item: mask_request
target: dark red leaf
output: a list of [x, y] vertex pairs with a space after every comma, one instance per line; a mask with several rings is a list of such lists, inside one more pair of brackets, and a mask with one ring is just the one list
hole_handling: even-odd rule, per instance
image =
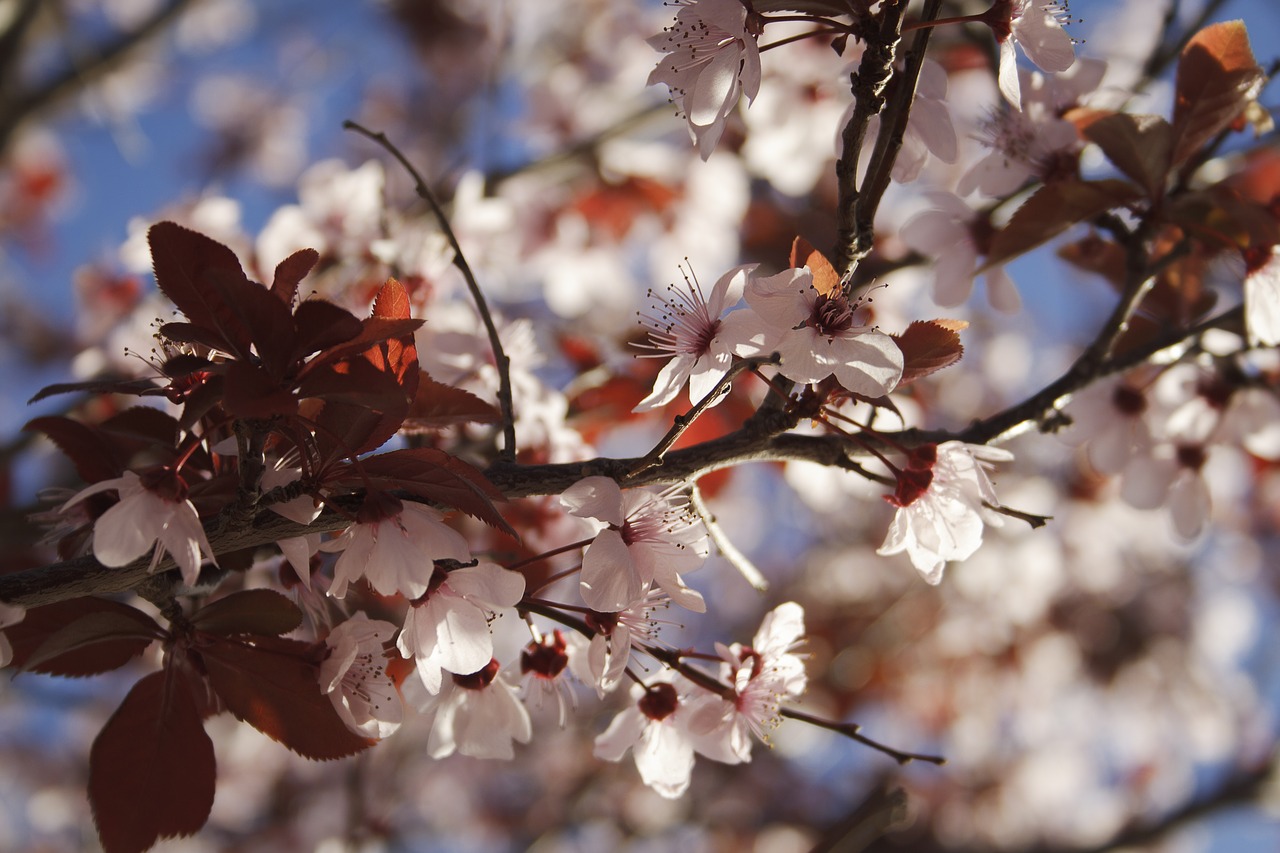
[[295, 252], [280, 262], [274, 270], [271, 292], [287, 307], [292, 307], [299, 283], [312, 269], [319, 260], [319, 254], [315, 249], [305, 248]]
[[1085, 138], [1099, 146], [1116, 168], [1142, 186], [1150, 197], [1155, 198], [1161, 194], [1171, 167], [1172, 128], [1163, 118], [1153, 115], [1135, 115], [1097, 111], [1084, 111], [1071, 117]]
[[1176, 75], [1173, 120], [1173, 142], [1172, 161], [1175, 166], [1185, 163], [1209, 140], [1232, 124], [1250, 100], [1256, 97], [1265, 78], [1253, 55], [1244, 22], [1236, 20], [1213, 24], [1198, 32], [1185, 46], [1180, 57]]
[[477, 469], [460, 459], [435, 448], [415, 448], [388, 452], [361, 460], [360, 464], [371, 485], [387, 490], [401, 489], [444, 506], [456, 508], [514, 536], [515, 532], [496, 509], [493, 502], [506, 500], [501, 492]]
[[212, 742], [203, 729], [200, 714], [188, 686], [171, 671], [153, 673], [138, 681], [96, 738], [90, 753], [89, 797], [100, 840], [106, 853], [142, 853], [160, 839], [195, 834], [206, 822], [214, 799], [216, 780], [215, 757]]
[[187, 322], [170, 322], [162, 325], [159, 330], [161, 335], [176, 343], [191, 343], [222, 352], [229, 351], [230, 345], [221, 333], [201, 325]]
[[225, 342], [218, 348], [242, 359], [250, 357], [250, 335], [225, 297], [224, 287], [218, 286], [228, 280], [247, 280], [236, 255], [226, 246], [206, 236], [171, 222], [160, 222], [149, 228], [148, 237], [158, 287], [193, 324], [217, 333]]
[[207, 277], [208, 283], [222, 291], [227, 305], [235, 315], [238, 325], [246, 330], [263, 367], [277, 380], [283, 377], [292, 365], [290, 357], [294, 349], [294, 324], [291, 309], [260, 284], [246, 279], [243, 275], [232, 277], [219, 270], [211, 272]]
[[297, 413], [298, 399], [258, 364], [237, 361], [230, 364], [226, 371], [224, 381], [224, 404], [228, 413], [235, 417], [255, 419], [266, 419], [277, 416], [289, 416]]
[[301, 624], [302, 614], [298, 607], [286, 596], [269, 589], [252, 589], [233, 593], [205, 606], [191, 616], [190, 621], [198, 629], [214, 634], [228, 635], [243, 634], [268, 635], [281, 635], [294, 630]]
[[405, 432], [418, 432], [443, 428], [465, 423], [498, 423], [501, 415], [495, 407], [466, 390], [437, 382], [424, 372], [421, 372], [417, 394], [402, 428]]
[[337, 714], [329, 697], [322, 693], [318, 680], [318, 665], [313, 659], [312, 648], [306, 643], [281, 639], [250, 645], [206, 635], [210, 642], [201, 649], [210, 681], [218, 696], [235, 716], [297, 753], [309, 758], [323, 760], [348, 756], [366, 748], [376, 742], [352, 732]]
[[363, 320], [360, 332], [357, 336], [338, 346], [327, 349], [306, 365], [301, 375], [305, 376], [309, 373], [342, 361], [360, 356], [373, 345], [389, 339], [410, 335], [425, 322], [420, 319], [399, 319], [389, 320], [374, 317]]
[[5, 635], [14, 650], [12, 664], [15, 668], [64, 677], [84, 677], [114, 670], [141, 654], [152, 642], [165, 636], [164, 630], [147, 614], [122, 603], [96, 598], [80, 598], [29, 609], [22, 621], [5, 629]]
[[891, 336], [904, 355], [904, 371], [898, 387], [942, 369], [961, 360], [964, 350], [954, 321], [913, 321], [902, 334]]
[[31, 420], [23, 428], [44, 433], [71, 461], [81, 478], [89, 484], [121, 476], [126, 460], [118, 452], [118, 448], [97, 429], [63, 416], [46, 416]]
[[172, 416], [158, 409], [145, 406], [134, 406], [117, 413], [100, 424], [100, 428], [111, 435], [125, 439], [133, 439], [144, 445], [149, 444], [164, 448], [172, 448], [177, 440], [179, 433], [179, 424]]
[[1143, 195], [1133, 184], [1118, 180], [1088, 181], [1064, 180], [1044, 185], [1016, 210], [1008, 223], [994, 236], [989, 254], [982, 268], [984, 270], [1003, 263], [1044, 243], [1076, 224], [1139, 199]]
[[294, 357], [300, 359], [315, 352], [347, 342], [359, 335], [363, 329], [363, 325], [359, 319], [348, 311], [332, 303], [319, 299], [308, 299], [300, 302], [294, 313], [294, 321], [296, 329]]
[[139, 396], [162, 393], [160, 387], [152, 379], [106, 379], [78, 382], [53, 384], [43, 388], [27, 401], [30, 404], [58, 394], [82, 392], [93, 394], [119, 394]]

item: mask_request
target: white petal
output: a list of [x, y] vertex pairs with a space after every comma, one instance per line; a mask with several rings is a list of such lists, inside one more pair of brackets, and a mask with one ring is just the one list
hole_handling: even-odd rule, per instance
[[640, 598], [643, 592], [643, 586], [630, 552], [618, 531], [609, 529], [600, 532], [584, 553], [580, 586], [583, 599], [592, 609], [602, 612], [616, 612], [624, 609]]

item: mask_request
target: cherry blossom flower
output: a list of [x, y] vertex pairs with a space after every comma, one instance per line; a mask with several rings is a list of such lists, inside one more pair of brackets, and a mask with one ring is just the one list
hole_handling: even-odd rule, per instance
[[567, 707], [574, 702], [574, 695], [566, 674], [570, 665], [569, 643], [560, 628], [531, 641], [522, 651], [520, 657], [520, 666], [526, 698], [536, 709], [549, 694], [554, 696], [557, 704], [559, 726], [564, 727], [567, 716]]
[[709, 295], [704, 295], [696, 278], [685, 278], [686, 289], [671, 285], [666, 296], [649, 291], [656, 313], [641, 316], [641, 323], [648, 327], [649, 342], [640, 346], [649, 351], [640, 357], [674, 357], [664, 366], [655, 380], [653, 391], [632, 410], [638, 412], [659, 408], [673, 400], [684, 385], [688, 382], [691, 402], [698, 402], [711, 392], [729, 369], [735, 348], [748, 343], [754, 333], [754, 318], [746, 311], [735, 311], [725, 317], [725, 310], [740, 301], [749, 274], [758, 265], [752, 264], [737, 267], [727, 272], [716, 282]]
[[[906, 551], [912, 562], [929, 584], [939, 584], [947, 561], [967, 559], [983, 542], [983, 504], [999, 505], [986, 471], [993, 463], [1013, 460], [1012, 453], [998, 448], [951, 441], [937, 445], [924, 445], [912, 450], [905, 470], [898, 473], [898, 486], [894, 495], [886, 496], [886, 500], [898, 507], [884, 543], [876, 553], [890, 555]], [[999, 526], [1001, 520], [997, 515], [988, 514], [987, 523]]]
[[395, 732], [401, 724], [403, 711], [400, 696], [385, 670], [386, 656], [382, 645], [396, 634], [397, 628], [391, 623], [379, 620], [370, 620], [364, 613], [358, 613], [351, 618], [335, 627], [325, 640], [330, 652], [321, 664], [319, 677], [323, 690], [330, 698], [337, 713], [353, 732], [368, 737], [382, 739]]
[[733, 686], [733, 700], [710, 693], [692, 701], [688, 728], [696, 751], [714, 760], [732, 764], [751, 761], [752, 735], [767, 742], [767, 732], [781, 721], [778, 711], [782, 698], [801, 696], [806, 686], [806, 675], [802, 658], [794, 653], [804, 633], [804, 613], [800, 605], [788, 601], [766, 615], [750, 646], [715, 644], [722, 661], [721, 677]]
[[585, 617], [586, 624], [595, 632], [589, 641], [576, 634], [570, 640], [573, 645], [570, 664], [574, 672], [583, 682], [593, 685], [601, 699], [619, 685], [630, 658], [631, 647], [634, 640], [653, 641], [657, 638], [658, 624], [652, 615], [655, 610], [665, 608], [669, 603], [669, 597], [660, 589], [649, 589], [639, 600], [628, 607], [616, 612], [590, 611]]
[[[322, 533], [306, 533], [300, 536], [278, 540], [277, 545], [306, 589], [311, 590], [311, 557], [320, 549], [322, 542]], [[321, 514], [321, 505], [310, 495], [304, 494], [290, 500], [272, 504], [268, 508], [277, 514], [299, 524], [308, 525]], [[301, 476], [300, 468], [288, 466], [283, 460], [278, 460], [275, 465], [267, 468], [261, 478], [260, 487], [264, 493], [296, 482]]]
[[631, 695], [635, 702], [615, 716], [608, 728], [595, 739], [595, 755], [603, 760], [618, 762], [630, 749], [643, 782], [662, 796], [671, 799], [680, 797], [688, 787], [694, 762], [693, 744], [683, 724], [687, 713], [674, 680], [676, 676], [665, 669], [656, 675], [650, 686], [633, 685]]
[[427, 752], [434, 758], [442, 758], [455, 752], [477, 758], [511, 760], [514, 756], [514, 742], [528, 743], [532, 736], [532, 726], [528, 712], [496, 660], [491, 659], [486, 665], [470, 675], [455, 675], [445, 680], [440, 693], [429, 702], [425, 710], [432, 718]]
[[120, 500], [94, 522], [93, 552], [96, 559], [105, 566], [115, 567], [124, 566], [140, 558], [155, 546], [150, 568], [154, 572], [165, 552], [170, 553], [182, 572], [184, 582], [190, 586], [196, 584], [203, 554], [216, 563], [215, 556], [194, 506], [187, 496], [188, 486], [181, 476], [168, 468], [153, 468], [141, 475], [127, 470], [121, 477], [100, 481], [78, 492], [61, 509], [66, 510], [90, 495], [113, 489], [118, 491]]
[[1247, 271], [1244, 280], [1245, 324], [1250, 345], [1280, 346], [1280, 247], [1274, 246], [1269, 249], [1255, 249], [1247, 251], [1245, 259]]
[[846, 390], [870, 397], [884, 396], [894, 389], [902, 374], [903, 358], [901, 351], [890, 337], [873, 328], [857, 325], [855, 305], [839, 292], [820, 294], [814, 286], [812, 273], [807, 266], [785, 270], [774, 276], [750, 279], [745, 290], [746, 300], [764, 324], [766, 333], [763, 347], [740, 348], [738, 354], [745, 355], [776, 350], [781, 356], [780, 372], [787, 378], [804, 383], [817, 382], [833, 374]]
[[1030, 179], [1050, 181], [1058, 176], [1075, 174], [1079, 153], [1083, 146], [1075, 126], [1055, 115], [1027, 108], [1022, 111], [1007, 110], [992, 112], [982, 124], [979, 139], [990, 151], [962, 176], [956, 187], [960, 195], [968, 195], [976, 190], [994, 199], [1017, 192]]
[[1067, 20], [1067, 5], [1041, 0], [997, 0], [981, 18], [991, 27], [999, 45], [999, 65], [998, 80], [1000, 90], [1010, 104], [1019, 107], [1021, 98], [1014, 44], [1018, 45], [1029, 59], [1041, 70], [1052, 73], [1066, 71], [1075, 60], [1074, 43], [1063, 27]]
[[[947, 101], [948, 80], [946, 70], [939, 64], [931, 60], [925, 60], [919, 77], [914, 105], [903, 133], [902, 145], [892, 167], [891, 177], [899, 183], [915, 182], [931, 155], [944, 163], [955, 163], [959, 153], [958, 140]], [[866, 143], [869, 147], [878, 136], [880, 129], [880, 116], [872, 116], [866, 135]], [[841, 128], [848, 124], [857, 103], [850, 103], [840, 123]], [[836, 134], [837, 154], [843, 150], [843, 134]]]
[[12, 646], [2, 630], [22, 621], [26, 613], [25, 609], [17, 605], [13, 605], [0, 601], [0, 667], [8, 665], [12, 659]]
[[402, 656], [414, 658], [418, 675], [428, 691], [433, 694], [441, 689], [442, 669], [461, 676], [473, 673], [487, 665], [493, 654], [493, 642], [489, 624], [502, 611], [515, 605], [524, 594], [525, 584], [523, 576], [493, 563], [480, 562], [476, 565], [447, 572], [437, 568], [423, 597], [415, 601], [407, 613], [397, 646]]
[[334, 569], [334, 582], [329, 594], [336, 598], [343, 598], [350, 583], [364, 576], [381, 595], [402, 594], [409, 598], [418, 598], [426, 592], [432, 577], [433, 561], [443, 559], [466, 561], [470, 559], [469, 549], [463, 536], [443, 523], [443, 515], [433, 508], [414, 502], [402, 502], [392, 496], [380, 493], [371, 493], [357, 516], [357, 523], [349, 527], [338, 537], [322, 545], [321, 550], [328, 552], [341, 552]]
[[[951, 192], [931, 191], [925, 194], [935, 207], [916, 214], [902, 226], [899, 235], [908, 246], [933, 260], [934, 281], [933, 298], [938, 305], [948, 307], [963, 304], [971, 295], [976, 270], [994, 231], [988, 219]], [[1002, 265], [995, 265], [984, 271], [988, 302], [999, 310], [1011, 313], [1019, 310], [1021, 302], [1015, 286]]]
[[631, 489], [624, 494], [616, 482], [606, 477], [594, 476], [579, 481], [561, 495], [561, 502], [573, 516], [595, 519], [607, 525], [585, 549], [581, 574], [581, 593], [588, 606], [600, 612], [618, 612], [640, 601], [652, 584], [657, 586], [679, 605], [695, 612], [705, 612], [705, 602], [701, 594], [685, 585], [680, 575], [698, 568], [709, 554], [705, 527], [689, 510], [686, 500], [670, 494], [647, 489]]
[[1121, 491], [1122, 498], [1130, 505], [1139, 509], [1154, 509], [1168, 505], [1176, 532], [1188, 541], [1198, 536], [1211, 512], [1211, 498], [1208, 485], [1203, 476], [1203, 469], [1208, 457], [1208, 444], [1188, 441], [1158, 443], [1149, 456], [1136, 457], [1124, 470]]
[[1127, 377], [1119, 377], [1095, 383], [1077, 394], [1064, 409], [1064, 414], [1071, 418], [1073, 426], [1063, 436], [1069, 442], [1086, 444], [1089, 461], [1097, 471], [1106, 474], [1117, 474], [1136, 456], [1149, 454], [1154, 444], [1148, 419], [1152, 404], [1144, 390]]
[[709, 157], [724, 131], [727, 118], [743, 93], [751, 102], [759, 90], [761, 71], [756, 20], [739, 0], [674, 0], [678, 10], [675, 22], [662, 33], [647, 40], [652, 47], [668, 55], [651, 72], [647, 85], [665, 83], [684, 113], [703, 161]]

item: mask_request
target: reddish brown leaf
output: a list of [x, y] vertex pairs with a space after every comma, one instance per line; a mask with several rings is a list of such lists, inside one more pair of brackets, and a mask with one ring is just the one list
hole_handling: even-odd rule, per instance
[[1183, 49], [1177, 68], [1173, 117], [1173, 138], [1172, 161], [1174, 166], [1184, 163], [1214, 136], [1231, 125], [1251, 99], [1256, 98], [1265, 78], [1253, 55], [1244, 22], [1236, 20], [1213, 24], [1198, 32]]
[[361, 333], [363, 326], [357, 317], [341, 307], [321, 299], [308, 299], [299, 303], [294, 313], [294, 321], [296, 329], [294, 359], [300, 359], [315, 352], [347, 342]]
[[152, 642], [165, 636], [164, 630], [147, 614], [122, 603], [96, 598], [80, 598], [29, 609], [22, 621], [4, 630], [13, 650], [12, 666], [45, 674], [69, 677], [84, 677], [114, 670], [141, 654]]
[[424, 323], [422, 319], [401, 319], [389, 320], [375, 317], [363, 320], [361, 329], [358, 335], [337, 346], [328, 348], [307, 364], [300, 375], [305, 376], [314, 371], [361, 356], [365, 352], [372, 346], [388, 339], [410, 335]]
[[802, 237], [797, 236], [793, 242], [790, 258], [790, 264], [792, 268], [808, 267], [811, 273], [815, 289], [822, 295], [828, 295], [840, 287], [840, 277], [831, 262]]
[[501, 492], [477, 469], [460, 459], [435, 448], [415, 448], [389, 452], [361, 460], [361, 466], [371, 485], [388, 490], [401, 489], [431, 501], [460, 510], [514, 536], [515, 532], [496, 509], [493, 502], [505, 500]]
[[137, 379], [119, 380], [108, 379], [66, 383], [56, 383], [44, 387], [28, 400], [28, 405], [55, 395], [82, 392], [93, 394], [120, 394], [140, 396], [161, 393], [160, 387], [152, 379]]
[[224, 404], [228, 413], [235, 417], [255, 419], [266, 419], [277, 416], [287, 416], [296, 414], [299, 400], [266, 372], [260, 364], [236, 361], [231, 363], [226, 370], [224, 381]]
[[201, 650], [210, 681], [218, 696], [235, 716], [297, 753], [309, 758], [323, 760], [348, 756], [366, 748], [376, 742], [352, 733], [338, 715], [329, 697], [322, 693], [318, 680], [318, 665], [313, 659], [311, 646], [301, 642], [281, 639], [250, 645], [205, 634], [208, 643]]
[[190, 621], [198, 629], [214, 634], [226, 635], [247, 634], [274, 636], [284, 634], [294, 630], [302, 623], [302, 612], [288, 597], [269, 589], [251, 589], [233, 593], [205, 606], [191, 616]]
[[1046, 242], [1074, 225], [1107, 211], [1139, 199], [1142, 194], [1133, 184], [1119, 180], [1087, 181], [1065, 180], [1043, 185], [1016, 210], [1008, 223], [993, 238], [990, 251], [981, 271], [1001, 264]]
[[204, 235], [170, 222], [160, 222], [149, 228], [148, 237], [158, 287], [193, 324], [213, 332], [221, 339], [216, 348], [245, 360], [250, 356], [250, 336], [214, 279], [216, 273], [226, 280], [246, 280], [238, 259], [228, 247]]
[[71, 460], [78, 474], [85, 482], [92, 483], [117, 477], [122, 473], [125, 462], [117, 447], [104, 436], [101, 431], [69, 418], [61, 416], [47, 416], [34, 419], [25, 424], [24, 429], [42, 432]]
[[1113, 241], [1102, 237], [1095, 233], [1076, 241], [1062, 245], [1057, 252], [1060, 257], [1080, 269], [1103, 277], [1116, 288], [1122, 288], [1125, 277], [1125, 250]]
[[100, 839], [106, 853], [142, 853], [162, 838], [193, 835], [206, 823], [213, 802], [217, 778], [213, 744], [203, 729], [200, 714], [187, 685], [169, 671], [150, 674], [136, 684], [96, 738], [90, 752], [89, 797]]
[[1155, 198], [1161, 194], [1171, 166], [1172, 128], [1162, 117], [1153, 115], [1139, 115], [1083, 110], [1071, 117], [1084, 136], [1099, 146], [1107, 157], [1121, 172], [1141, 185], [1150, 197]]
[[280, 262], [274, 270], [271, 292], [287, 307], [291, 307], [300, 282], [312, 269], [319, 260], [319, 254], [315, 249], [306, 248], [295, 252]]
[[498, 423], [501, 415], [495, 407], [466, 390], [437, 382], [424, 372], [421, 372], [417, 394], [402, 428], [405, 432], [421, 432], [466, 423]]
[[956, 363], [961, 359], [964, 350], [956, 329], [947, 327], [953, 322], [941, 321], [913, 321], [901, 335], [892, 336], [904, 356], [904, 368], [899, 387]]

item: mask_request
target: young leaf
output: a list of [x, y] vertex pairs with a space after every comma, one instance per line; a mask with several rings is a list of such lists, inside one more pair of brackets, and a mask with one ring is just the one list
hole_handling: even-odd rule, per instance
[[13, 650], [12, 665], [19, 669], [66, 677], [84, 677], [114, 670], [141, 654], [155, 640], [165, 636], [165, 631], [148, 615], [126, 604], [98, 598], [80, 598], [29, 609], [22, 621], [4, 630]]
[[902, 334], [891, 336], [904, 355], [904, 369], [898, 387], [942, 369], [961, 360], [964, 350], [954, 321], [913, 321]]
[[212, 742], [203, 729], [200, 714], [187, 685], [171, 671], [151, 673], [136, 684], [96, 738], [91, 750], [88, 794], [99, 836], [105, 853], [142, 853], [162, 838], [193, 835], [205, 824], [213, 803], [216, 781], [216, 766]]
[[1097, 111], [1081, 111], [1071, 117], [1086, 139], [1098, 145], [1116, 168], [1142, 186], [1153, 199], [1160, 195], [1171, 167], [1172, 128], [1162, 117], [1154, 115], [1135, 115]]
[[1210, 25], [1193, 36], [1182, 51], [1177, 69], [1172, 127], [1173, 131], [1172, 163], [1175, 167], [1187, 161], [1210, 139], [1229, 126], [1260, 91], [1265, 78], [1253, 55], [1244, 22], [1236, 20]]
[[189, 619], [195, 627], [208, 633], [226, 635], [246, 634], [276, 636], [290, 632], [301, 624], [302, 614], [298, 607], [286, 596], [269, 589], [251, 589], [233, 593], [207, 605], [193, 614]]
[[1133, 184], [1118, 180], [1086, 181], [1064, 180], [1044, 185], [1018, 208], [1004, 228], [994, 236], [988, 256], [980, 271], [1001, 264], [1046, 242], [1074, 225], [1107, 211], [1137, 200], [1143, 195]]
[[[158, 287], [192, 323], [213, 333], [218, 341], [216, 348], [242, 359], [250, 358], [250, 335], [237, 316], [237, 312], [228, 302], [220, 284], [230, 280], [247, 280], [235, 253], [224, 245], [204, 235], [170, 222], [160, 222], [149, 228], [148, 237]], [[214, 281], [214, 274], [220, 274], [221, 281]]]
[[792, 268], [808, 267], [812, 275], [813, 285], [820, 295], [828, 295], [840, 288], [840, 277], [829, 260], [802, 237], [797, 236], [793, 242], [790, 258], [790, 264]]
[[313, 249], [307, 248], [298, 250], [280, 262], [274, 270], [271, 292], [287, 307], [292, 307], [299, 283], [312, 269], [319, 260], [319, 253]]
[[406, 432], [421, 432], [466, 423], [492, 424], [500, 422], [500, 414], [495, 407], [466, 390], [438, 382], [424, 372], [420, 372], [418, 391], [402, 428]]
[[124, 467], [125, 459], [117, 447], [104, 436], [100, 430], [63, 416], [47, 416], [34, 419], [25, 424], [24, 429], [41, 432], [53, 442], [71, 461], [80, 477], [88, 484], [120, 476]]
[[212, 687], [226, 706], [235, 716], [304, 757], [320, 760], [346, 757], [366, 748], [375, 742], [352, 732], [337, 714], [328, 696], [322, 693], [318, 680], [318, 665], [313, 661], [311, 646], [298, 641], [275, 639], [269, 642], [261, 640], [252, 645], [204, 635], [209, 642], [200, 649]]

